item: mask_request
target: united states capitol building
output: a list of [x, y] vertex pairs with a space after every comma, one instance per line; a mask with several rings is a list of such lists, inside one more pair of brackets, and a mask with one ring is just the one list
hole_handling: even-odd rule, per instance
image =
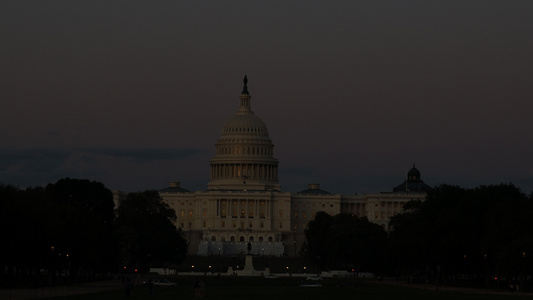
[[421, 180], [420, 172], [414, 167], [407, 173], [407, 179], [389, 192], [359, 195], [343, 195], [331, 193], [321, 189], [319, 183], [309, 184], [308, 188], [295, 194], [282, 191], [278, 178], [278, 161], [274, 155], [274, 144], [270, 138], [267, 126], [251, 109], [251, 96], [248, 91], [246, 77], [245, 77], [238, 110], [225, 124], [215, 145], [215, 154], [210, 161], [210, 179], [206, 190], [193, 192], [181, 187], [179, 182], [171, 182], [168, 187], [160, 190], [160, 195], [167, 204], [176, 211], [177, 219], [176, 226], [180, 227], [189, 243], [189, 255], [231, 255], [247, 253], [247, 245], [251, 243], [251, 255], [293, 256], [297, 255], [305, 238], [304, 231], [309, 221], [313, 220], [317, 212], [323, 211], [331, 215], [346, 213], [368, 218], [368, 220], [382, 226], [386, 230], [390, 230], [388, 223], [391, 216], [400, 213], [405, 202], [412, 200], [424, 200], [426, 192], [430, 187]]

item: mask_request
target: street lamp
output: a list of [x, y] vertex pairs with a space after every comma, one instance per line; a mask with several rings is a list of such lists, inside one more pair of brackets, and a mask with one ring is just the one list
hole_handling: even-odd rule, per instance
[[523, 282], [521, 284], [523, 290], [525, 290], [527, 281], [526, 266], [526, 262], [525, 260], [526, 256], [526, 252], [524, 251], [522, 252], [523, 270], [523, 276], [522, 274]]
[[485, 283], [485, 289], [487, 289], [488, 285], [488, 281], [489, 281], [487, 273], [487, 254], [484, 254], [483, 259], [484, 257], [484, 273], [485, 281], [484, 279]]

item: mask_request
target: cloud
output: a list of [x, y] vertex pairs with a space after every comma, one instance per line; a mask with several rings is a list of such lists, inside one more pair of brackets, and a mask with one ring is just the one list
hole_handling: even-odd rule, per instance
[[38, 173], [45, 172], [56, 169], [59, 166], [71, 155], [71, 151], [67, 149], [41, 148], [0, 148], [0, 171], [17, 172], [34, 172]]
[[138, 149], [116, 148], [80, 148], [76, 149], [68, 148], [47, 148], [43, 147], [31, 148], [18, 148], [9, 147], [5, 148], [0, 148], [0, 172], [12, 173], [37, 173], [52, 172], [61, 168], [69, 162], [77, 158], [81, 157], [83, 161], [92, 161], [97, 160], [101, 155], [113, 158], [124, 159], [130, 159], [137, 163], [147, 163], [157, 161], [164, 161], [186, 159], [192, 156], [204, 152], [200, 149], [188, 148], [144, 148]]

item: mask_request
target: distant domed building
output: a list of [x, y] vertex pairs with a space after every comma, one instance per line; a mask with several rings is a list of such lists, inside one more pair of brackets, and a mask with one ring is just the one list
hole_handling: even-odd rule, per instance
[[420, 172], [413, 163], [413, 167], [408, 171], [407, 178], [403, 183], [397, 186], [392, 190], [395, 192], [429, 192], [432, 188], [421, 180], [421, 174]]
[[238, 110], [223, 126], [220, 137], [215, 144], [215, 155], [210, 161], [210, 179], [206, 190], [192, 192], [180, 186], [179, 182], [171, 182], [167, 188], [160, 190], [160, 195], [167, 204], [176, 211], [177, 217], [176, 225], [183, 230], [189, 243], [189, 255], [231, 255], [247, 253], [248, 242], [252, 245], [250, 253], [255, 255], [296, 256], [305, 238], [304, 231], [309, 221], [313, 220], [317, 212], [323, 211], [331, 215], [346, 213], [367, 217], [370, 221], [382, 225], [386, 230], [390, 230], [388, 223], [390, 217], [401, 212], [404, 203], [411, 200], [425, 200], [425, 193], [431, 188], [420, 180], [420, 172], [414, 167], [409, 171], [407, 180], [389, 192], [361, 195], [347, 195], [333, 194], [321, 189], [319, 183], [309, 184], [308, 188], [295, 194], [281, 191], [281, 186], [278, 180], [278, 161], [274, 156], [274, 145], [271, 139], [266, 124], [251, 110], [251, 100], [245, 76]]

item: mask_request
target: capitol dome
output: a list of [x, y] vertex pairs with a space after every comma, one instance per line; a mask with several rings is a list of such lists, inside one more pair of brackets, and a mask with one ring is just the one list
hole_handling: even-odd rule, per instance
[[225, 124], [222, 129], [221, 135], [216, 144], [216, 156], [210, 160], [211, 174], [208, 189], [213, 190], [279, 190], [278, 177], [278, 160], [273, 157], [273, 146], [266, 124], [251, 111], [250, 101], [251, 97], [247, 89], [247, 79], [245, 75], [243, 91], [240, 96], [240, 105], [237, 111]]
[[260, 118], [256, 116], [250, 110], [250, 114], [238, 114], [234, 115], [231, 119], [227, 121], [222, 130], [221, 134], [227, 136], [238, 135], [242, 135], [263, 136], [268, 137], [268, 130], [264, 122]]

